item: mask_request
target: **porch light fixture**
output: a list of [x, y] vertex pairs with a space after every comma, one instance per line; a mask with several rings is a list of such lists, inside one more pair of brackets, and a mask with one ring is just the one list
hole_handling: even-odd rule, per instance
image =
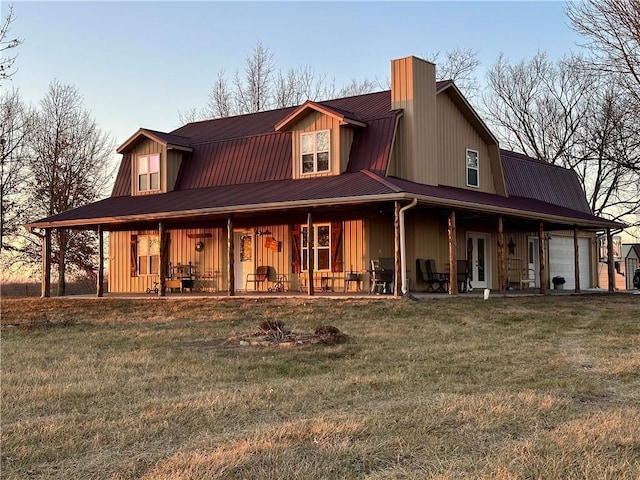
[[259, 236], [266, 235], [271, 235], [271, 231], [269, 230], [268, 229], [263, 231], [264, 230], [255, 229], [254, 231], [255, 235]]

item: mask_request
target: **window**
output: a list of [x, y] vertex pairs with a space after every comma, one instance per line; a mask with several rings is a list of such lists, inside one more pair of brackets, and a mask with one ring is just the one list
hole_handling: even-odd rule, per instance
[[138, 156], [137, 159], [138, 192], [160, 190], [160, 155], [157, 154], [150, 155]]
[[302, 133], [300, 137], [301, 149], [301, 171], [303, 174], [329, 171], [330, 167], [330, 131], [327, 130], [308, 133]]
[[479, 171], [478, 156], [478, 152], [473, 150], [467, 149], [466, 152], [467, 178], [467, 186], [478, 187], [479, 185]]
[[[313, 225], [314, 232], [313, 267], [314, 271], [331, 271], [331, 244], [330, 225]], [[301, 262], [303, 271], [308, 271], [308, 248], [307, 235], [308, 227], [304, 226], [301, 230]]]
[[159, 274], [160, 257], [159, 259], [160, 245], [158, 235], [138, 235], [137, 240], [138, 270], [138, 275], [155, 275]]

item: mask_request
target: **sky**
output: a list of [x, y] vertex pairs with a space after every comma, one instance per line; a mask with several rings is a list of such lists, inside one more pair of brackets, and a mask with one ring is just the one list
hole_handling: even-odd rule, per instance
[[[411, 55], [423, 57], [431, 53], [470, 48], [476, 50], [481, 64], [479, 75], [503, 53], [513, 62], [530, 58], [540, 50], [555, 59], [578, 49], [580, 38], [568, 25], [563, 2], [546, 1], [350, 2], [154, 2], [150, 1], [132, 2], [38, 2], [13, 0], [15, 19], [10, 33], [24, 41], [17, 50], [17, 72], [6, 86], [18, 88], [24, 101], [36, 105], [44, 95], [51, 81], [74, 85], [101, 129], [110, 133], [119, 146], [141, 127], [169, 132], [179, 126], [178, 112], [205, 106], [211, 88], [219, 71], [225, 70], [229, 77], [243, 68], [245, 59], [259, 41], [274, 54], [277, 69], [285, 70], [306, 64], [341, 86], [353, 79], [376, 79], [386, 86], [389, 76], [390, 60]], [[6, 15], [7, 1], [2, 0], [2, 14]]]

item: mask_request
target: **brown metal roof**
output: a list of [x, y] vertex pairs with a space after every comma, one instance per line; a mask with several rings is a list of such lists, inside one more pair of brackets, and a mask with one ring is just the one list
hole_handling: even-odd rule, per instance
[[279, 133], [272, 133], [209, 143], [198, 145], [192, 156], [184, 160], [180, 175], [175, 188], [181, 190], [266, 181], [286, 179], [292, 176], [291, 162], [292, 154], [292, 147], [291, 134], [287, 132]]
[[31, 223], [31, 227], [45, 227], [66, 225], [79, 227], [101, 224], [122, 223], [135, 216], [158, 216], [162, 218], [174, 217], [176, 213], [186, 216], [222, 214], [229, 209], [236, 211], [256, 205], [262, 205], [261, 211], [312, 201], [314, 205], [321, 200], [326, 204], [340, 203], [341, 199], [351, 199], [356, 203], [366, 203], [371, 197], [395, 193], [385, 183], [362, 172], [357, 172], [334, 176], [328, 176], [297, 180], [289, 179], [238, 185], [228, 185], [188, 190], [176, 190], [164, 194], [137, 196], [126, 196], [112, 197]]
[[137, 132], [127, 139], [117, 150], [118, 153], [128, 153], [134, 145], [147, 138], [151, 139], [165, 145], [167, 148], [176, 148], [187, 151], [191, 151], [191, 142], [188, 138], [178, 135], [158, 131], [142, 128], [140, 128]]
[[368, 120], [367, 127], [356, 131], [353, 140], [347, 171], [354, 172], [362, 170], [369, 170], [381, 175], [386, 174], [391, 153], [397, 122], [402, 114], [402, 110], [396, 110], [383, 117], [372, 120]]
[[111, 196], [115, 197], [120, 196], [127, 196], [131, 195], [131, 154], [123, 154], [118, 172], [115, 181]]
[[555, 205], [590, 214], [591, 212], [578, 178], [574, 171], [540, 161], [519, 153], [503, 150], [499, 150], [502, 163], [508, 195], [533, 199]]

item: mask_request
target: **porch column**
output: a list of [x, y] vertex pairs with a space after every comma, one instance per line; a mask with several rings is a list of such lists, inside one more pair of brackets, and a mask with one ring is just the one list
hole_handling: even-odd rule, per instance
[[97, 297], [103, 297], [104, 267], [104, 257], [103, 255], [104, 251], [104, 247], [103, 234], [101, 225], [98, 225], [98, 231], [97, 229], [98, 239], [98, 260], [97, 283]]
[[615, 271], [613, 251], [613, 238], [612, 233], [610, 228], [607, 228], [607, 244], [608, 282], [608, 291], [612, 292], [615, 291]]
[[502, 296], [506, 293], [505, 288], [505, 262], [504, 239], [503, 219], [500, 215], [498, 219], [497, 252], [498, 256], [498, 270], [499, 292]]
[[312, 212], [309, 210], [307, 218], [307, 256], [308, 278], [307, 286], [308, 288], [308, 295], [313, 297], [314, 293], [314, 281], [313, 277], [314, 255], [314, 235], [312, 217]]
[[574, 233], [573, 237], [574, 243], [574, 251], [575, 273], [575, 293], [579, 293], [581, 288], [580, 283], [580, 278], [579, 255], [578, 231], [577, 226], [574, 226]]
[[228, 243], [227, 247], [228, 253], [228, 296], [235, 296], [235, 282], [234, 263], [235, 259], [234, 246], [233, 221], [232, 217], [229, 217], [227, 221], [227, 227]]
[[51, 285], [51, 234], [50, 229], [45, 229], [42, 238], [42, 268], [41, 293], [41, 298], [46, 298], [50, 297]]
[[540, 282], [540, 294], [546, 294], [547, 286], [545, 248], [544, 223], [541, 221], [539, 224], [539, 233], [538, 231], [539, 239], [539, 260]]
[[395, 203], [394, 226], [394, 242], [395, 250], [394, 257], [395, 261], [394, 268], [394, 287], [393, 285], [394, 296], [399, 296], [402, 294], [401, 289], [402, 282], [400, 246], [400, 202], [396, 201]]
[[166, 296], [166, 287], [167, 261], [168, 257], [167, 246], [168, 248], [165, 229], [163, 223], [159, 222], [158, 230], [159, 240], [159, 275], [160, 279], [159, 280], [160, 286], [159, 290], [158, 295], [162, 297]]
[[449, 295], [458, 295], [457, 266], [457, 242], [455, 210], [450, 210], [448, 218], [448, 233], [449, 255], [449, 263], [450, 267], [449, 274], [450, 278], [449, 287]]

